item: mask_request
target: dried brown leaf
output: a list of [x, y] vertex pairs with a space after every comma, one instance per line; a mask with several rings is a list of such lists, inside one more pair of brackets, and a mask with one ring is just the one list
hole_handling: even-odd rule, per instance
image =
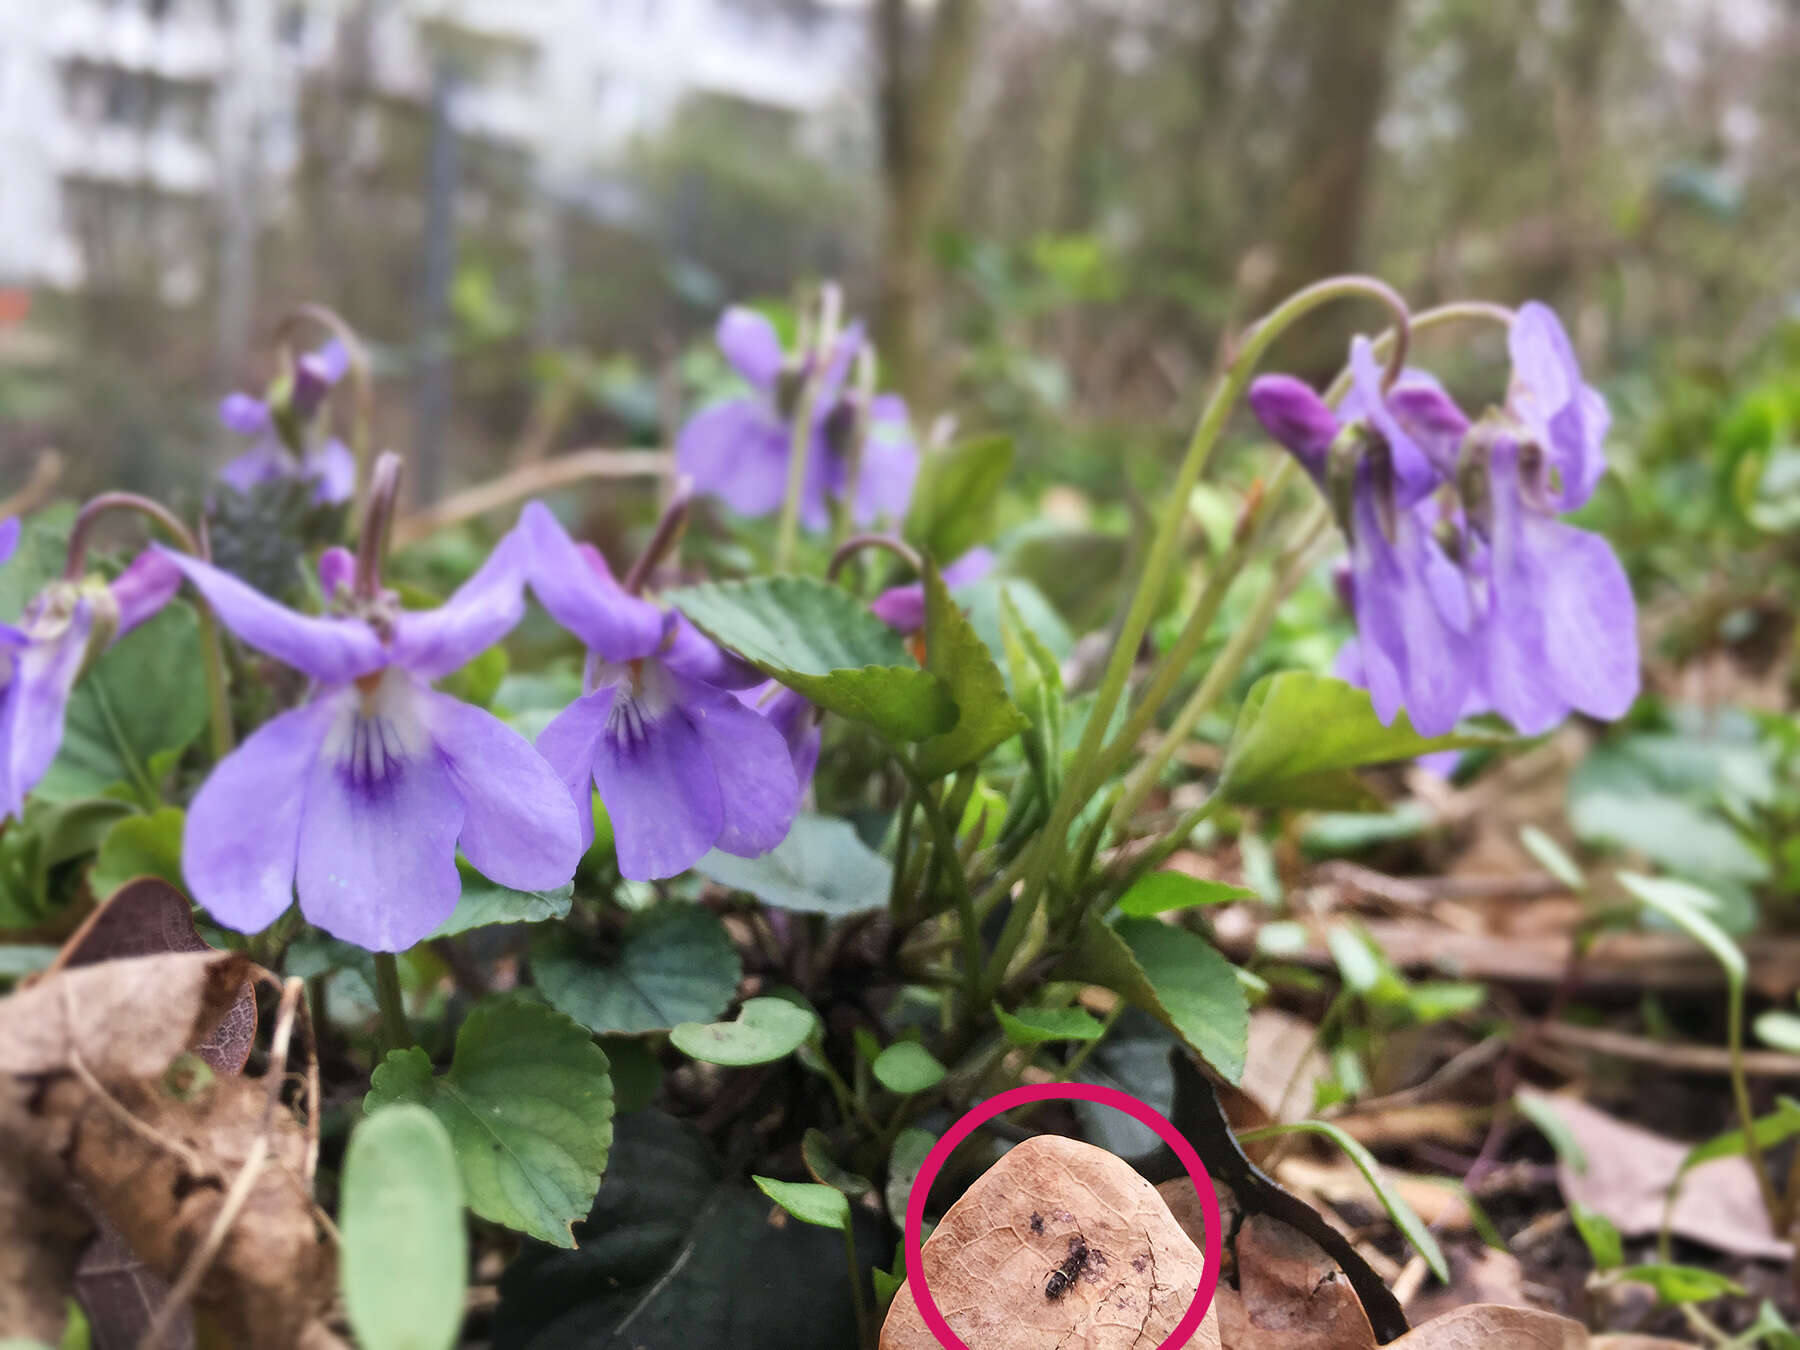
[[[183, 894], [164, 880], [145, 878], [122, 885], [90, 915], [64, 945], [49, 973], [122, 958], [169, 953], [215, 952], [196, 931], [191, 905]], [[240, 1073], [256, 1038], [257, 1014], [253, 985], [246, 979], [231, 1007], [207, 1036], [189, 1047], [218, 1072]]]
[[307, 1148], [304, 1130], [286, 1110], [271, 1110], [263, 1083], [236, 1077], [220, 1077], [180, 1091], [165, 1082], [122, 1080], [107, 1085], [113, 1100], [109, 1105], [78, 1080], [64, 1079], [49, 1085], [37, 1107], [48, 1135], [65, 1137], [67, 1169], [95, 1206], [115, 1221], [133, 1252], [162, 1279], [175, 1279], [212, 1230], [228, 1191], [267, 1133], [269, 1154], [194, 1297], [195, 1310], [216, 1322], [232, 1344], [290, 1348], [329, 1303], [335, 1282], [332, 1250], [319, 1231], [302, 1181]]
[[[1194, 1297], [1203, 1266], [1200, 1250], [1189, 1240], [1151, 1185], [1117, 1157], [1089, 1144], [1053, 1136], [1037, 1136], [1012, 1148], [953, 1205], [922, 1249], [924, 1271], [935, 1301], [952, 1329], [975, 1350], [1153, 1350], [1166, 1339]], [[938, 1345], [905, 1286], [894, 1299], [881, 1333], [880, 1350], [938, 1350]], [[1047, 1297], [1047, 1280], [1071, 1254], [1071, 1243], [1085, 1244], [1090, 1256], [1061, 1297]], [[1188, 1344], [1195, 1350], [1219, 1350], [1217, 1320], [1210, 1315]]]
[[1225, 1350], [1375, 1350], [1377, 1341], [1358, 1297], [1330, 1257], [1308, 1237], [1267, 1215], [1251, 1215], [1239, 1229], [1235, 1245], [1239, 1297], [1220, 1301], [1221, 1338]]
[[1591, 1338], [1590, 1350], [1697, 1350], [1696, 1344], [1657, 1337], [1626, 1334], [1622, 1335], [1605, 1335]]
[[[1579, 1173], [1565, 1163], [1558, 1166], [1558, 1181], [1564, 1197], [1605, 1215], [1627, 1238], [1655, 1234], [1662, 1225], [1667, 1189], [1691, 1147], [1620, 1120], [1579, 1100], [1559, 1095], [1547, 1102], [1583, 1148], [1587, 1169]], [[1704, 1163], [1687, 1174], [1670, 1218], [1673, 1233], [1725, 1252], [1756, 1258], [1788, 1260], [1793, 1248], [1773, 1234], [1751, 1165], [1739, 1155]]]
[[32, 1075], [70, 1071], [75, 1055], [100, 1080], [154, 1076], [163, 1072], [176, 1057], [211, 1034], [236, 1005], [252, 965], [243, 954], [210, 952], [133, 957], [48, 974], [0, 1002], [0, 1073]]
[[1478, 1304], [1459, 1308], [1414, 1330], [1391, 1344], [1391, 1350], [1592, 1350], [1586, 1330], [1578, 1323], [1549, 1313], [1528, 1309]]
[[0, 1332], [54, 1344], [60, 1342], [66, 1318], [66, 1299], [72, 1288], [78, 1259], [93, 1229], [59, 1178], [55, 1157], [46, 1151], [30, 1119], [28, 1085], [0, 1077], [0, 1235]]

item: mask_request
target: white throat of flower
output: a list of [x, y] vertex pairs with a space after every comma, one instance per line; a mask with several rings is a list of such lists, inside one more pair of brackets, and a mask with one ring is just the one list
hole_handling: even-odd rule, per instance
[[431, 739], [425, 725], [420, 687], [405, 671], [393, 666], [358, 680], [337, 696], [338, 706], [324, 743], [324, 753], [353, 787], [372, 789], [395, 779], [409, 761], [428, 749]]
[[635, 746], [647, 738], [648, 727], [665, 716], [675, 702], [674, 682], [661, 662], [652, 657], [622, 662], [593, 662], [588, 673], [588, 684], [595, 689], [613, 687], [616, 693], [606, 721], [605, 734], [612, 742]]

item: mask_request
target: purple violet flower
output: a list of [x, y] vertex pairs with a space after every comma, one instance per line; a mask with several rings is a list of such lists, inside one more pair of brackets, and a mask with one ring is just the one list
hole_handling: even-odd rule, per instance
[[1467, 419], [1429, 375], [1408, 369], [1384, 397], [1379, 372], [1365, 340], [1359, 338], [1352, 348], [1353, 387], [1340, 418], [1304, 383], [1282, 375], [1260, 377], [1250, 389], [1250, 405], [1268, 431], [1293, 453], [1321, 487], [1326, 489], [1330, 449], [1345, 427], [1363, 416], [1373, 438], [1354, 469], [1347, 527], [1351, 544], [1349, 594], [1358, 632], [1357, 662], [1379, 718], [1389, 724], [1403, 706], [1421, 734], [1438, 735], [1454, 726], [1469, 700], [1477, 664], [1471, 637], [1473, 621], [1468, 585], [1438, 538], [1439, 510], [1428, 494], [1443, 479], [1442, 467], [1454, 463], [1455, 445], [1468, 426]]
[[1560, 483], [1554, 484], [1556, 508], [1569, 512], [1585, 504], [1606, 467], [1603, 444], [1611, 416], [1603, 396], [1583, 380], [1570, 339], [1555, 312], [1535, 300], [1520, 307], [1509, 328], [1508, 349], [1513, 368], [1506, 406], [1524, 429], [1524, 439], [1538, 443]]
[[1486, 543], [1485, 555], [1475, 561], [1485, 573], [1489, 608], [1483, 628], [1482, 683], [1488, 704], [1526, 735], [1549, 731], [1573, 709], [1607, 721], [1625, 715], [1639, 693], [1640, 679], [1635, 603], [1626, 572], [1603, 537], [1558, 521], [1550, 477], [1553, 453], [1503, 434], [1494, 438], [1487, 452], [1487, 501], [1471, 513], [1474, 530]]
[[533, 502], [524, 509], [517, 530], [532, 591], [548, 613], [589, 648], [584, 694], [542, 731], [537, 747], [559, 774], [576, 806], [585, 843], [592, 841], [590, 784], [597, 789], [611, 819], [620, 872], [634, 881], [663, 878], [685, 871], [713, 847], [739, 856], [758, 857], [785, 839], [798, 806], [800, 787], [793, 754], [781, 728], [746, 705], [732, 691], [760, 682], [762, 676], [722, 652], [682, 618], [622, 589], [596, 550], [577, 547], [546, 507]]
[[[297, 892], [302, 914], [316, 926], [370, 951], [401, 951], [427, 936], [452, 913], [461, 889], [455, 851], [492, 881], [519, 890], [547, 889], [568, 882], [580, 857], [580, 832], [564, 784], [525, 739], [487, 712], [432, 689], [431, 683], [457, 669], [510, 631], [523, 613], [523, 577], [515, 545], [503, 541], [480, 570], [435, 610], [405, 611], [386, 593], [344, 615], [309, 616], [289, 610], [217, 568], [188, 556], [168, 555], [242, 641], [312, 677], [313, 691], [303, 704], [270, 720], [218, 765], [190, 804], [184, 840], [184, 871], [197, 898], [220, 923], [240, 931], [260, 931], [284, 911]], [[326, 591], [343, 604], [353, 563], [344, 549], [332, 549], [320, 561]]]
[[[180, 573], [156, 552], [145, 552], [109, 584], [56, 581], [28, 603], [17, 625], [0, 624], [0, 819], [21, 815], [26, 797], [47, 772], [61, 746], [67, 704], [74, 685], [90, 658], [156, 613], [180, 587]], [[0, 524], [0, 565], [11, 559], [20, 541], [21, 521], [11, 517]]]
[[798, 787], [803, 792], [815, 773], [822, 741], [821, 712], [802, 695], [772, 680], [761, 685], [735, 692], [739, 701], [757, 712], [780, 732], [788, 748]]
[[1297, 457], [1323, 490], [1333, 491], [1331, 457], [1345, 428], [1361, 422], [1363, 441], [1341, 447], [1356, 456], [1345, 509], [1352, 554], [1343, 592], [1359, 631], [1338, 657], [1339, 675], [1367, 688], [1384, 723], [1404, 705], [1416, 729], [1429, 736], [1448, 731], [1461, 717], [1496, 711], [1524, 734], [1540, 734], [1574, 710], [1610, 720], [1626, 713], [1640, 688], [1635, 606], [1626, 575], [1605, 539], [1556, 519], [1587, 501], [1605, 467], [1603, 442], [1610, 418], [1603, 396], [1584, 382], [1566, 331], [1550, 309], [1533, 301], [1519, 310], [1508, 332], [1513, 368], [1506, 409], [1474, 427], [1430, 376], [1409, 369], [1383, 397], [1372, 352], [1362, 338], [1351, 347], [1352, 389], [1336, 414], [1305, 384], [1288, 376], [1263, 376], [1250, 389], [1250, 403], [1267, 430]]
[[[315, 503], [337, 504], [348, 500], [354, 491], [356, 468], [354, 455], [338, 438], [330, 437], [297, 462], [284, 443], [269, 402], [238, 391], [223, 398], [217, 411], [221, 422], [233, 433], [254, 439], [250, 448], [226, 464], [219, 472], [220, 481], [242, 494], [264, 484], [293, 477], [312, 483]], [[311, 421], [348, 367], [348, 355], [342, 344], [334, 340], [298, 359], [289, 401], [290, 410], [303, 425]]]
[[[903, 636], [908, 636], [924, 628], [926, 620], [926, 603], [923, 581], [885, 589], [870, 605], [871, 612], [885, 624]], [[978, 582], [991, 572], [996, 562], [994, 554], [983, 546], [968, 551], [940, 573], [945, 586], [952, 591]]]
[[[715, 337], [728, 362], [750, 386], [750, 392], [703, 408], [682, 429], [676, 445], [677, 463], [701, 492], [719, 497], [736, 513], [756, 518], [778, 510], [785, 495], [794, 417], [803, 382], [811, 373], [806, 363], [787, 359], [772, 323], [752, 310], [733, 306], [721, 316]], [[829, 526], [831, 502], [849, 495], [848, 453], [859, 415], [855, 393], [844, 390], [850, 369], [865, 341], [861, 325], [852, 323], [838, 338], [820, 377], [799, 518], [812, 530]], [[867, 410], [868, 426], [852, 508], [855, 523], [865, 526], [881, 516], [901, 516], [907, 507], [918, 468], [918, 453], [903, 400], [892, 394], [873, 397]]]

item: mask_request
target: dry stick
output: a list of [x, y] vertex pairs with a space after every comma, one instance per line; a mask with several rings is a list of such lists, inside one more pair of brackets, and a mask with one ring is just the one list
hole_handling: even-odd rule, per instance
[[[1728, 1076], [1734, 1069], [1729, 1051], [1711, 1046], [1661, 1042], [1648, 1038], [1602, 1028], [1558, 1024], [1545, 1027], [1540, 1035], [1544, 1041], [1571, 1049], [1634, 1062], [1652, 1063], [1680, 1071]], [[1744, 1051], [1741, 1068], [1748, 1076], [1800, 1080], [1800, 1056], [1777, 1051]]]
[[137, 1350], [158, 1350], [181, 1307], [186, 1305], [211, 1266], [265, 1166], [270, 1148], [270, 1128], [285, 1075], [278, 1066], [285, 1064], [296, 1012], [304, 989], [304, 980], [295, 976], [285, 983], [270, 1052], [269, 1082], [260, 1129], [205, 1238], [188, 1259], [168, 1295], [138, 1343]]
[[529, 496], [595, 478], [657, 477], [666, 474], [673, 457], [666, 451], [589, 448], [571, 452], [525, 466], [445, 498], [431, 506], [396, 521], [392, 531], [392, 544], [397, 548], [417, 542], [438, 530], [477, 517]]
[[11, 495], [0, 501], [0, 517], [23, 516], [44, 504], [51, 496], [64, 468], [63, 456], [54, 449], [45, 448], [39, 452], [27, 481]]

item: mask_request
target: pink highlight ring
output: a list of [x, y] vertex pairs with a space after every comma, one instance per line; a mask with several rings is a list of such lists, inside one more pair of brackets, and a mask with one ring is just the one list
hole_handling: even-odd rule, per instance
[[973, 1108], [950, 1128], [929, 1152], [909, 1193], [904, 1232], [907, 1283], [926, 1326], [947, 1350], [972, 1350], [948, 1325], [929, 1290], [922, 1267], [922, 1235], [925, 1205], [932, 1184], [956, 1148], [975, 1130], [995, 1116], [1022, 1105], [1051, 1100], [1087, 1101], [1118, 1109], [1151, 1129], [1175, 1151], [1194, 1185], [1206, 1226], [1202, 1275], [1194, 1299], [1160, 1350], [1182, 1350], [1200, 1325], [1215, 1297], [1222, 1260], [1222, 1228], [1218, 1197], [1207, 1170], [1190, 1142], [1160, 1113], [1143, 1100], [1121, 1090], [1093, 1084], [1055, 1083], [1014, 1087]]

